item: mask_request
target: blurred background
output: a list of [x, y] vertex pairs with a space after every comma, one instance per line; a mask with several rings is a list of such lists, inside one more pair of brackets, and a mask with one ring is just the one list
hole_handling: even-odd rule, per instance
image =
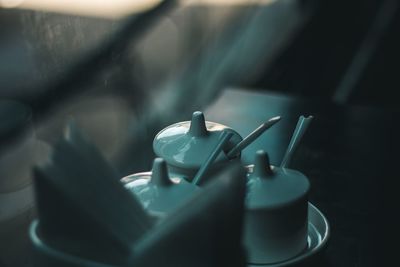
[[51, 144], [59, 138], [69, 120], [74, 119], [122, 175], [150, 169], [151, 141], [157, 131], [173, 122], [189, 119], [193, 110], [206, 108], [227, 88], [231, 87], [331, 102], [341, 105], [369, 106], [378, 109], [398, 110], [397, 99], [399, 50], [400, 44], [398, 31], [400, 21], [398, 0], [343, 0], [329, 1], [307, 0], [197, 0], [190, 1], [124, 0], [106, 1], [46, 0], [0, 0], [0, 217], [0, 266], [29, 266], [29, 246], [26, 236], [27, 226], [35, 214], [30, 177], [31, 166], [46, 160]]

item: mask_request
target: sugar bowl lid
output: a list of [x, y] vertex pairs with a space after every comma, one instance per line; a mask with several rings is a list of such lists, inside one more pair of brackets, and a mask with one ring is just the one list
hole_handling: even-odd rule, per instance
[[260, 150], [256, 152], [255, 161], [252, 173], [249, 174], [248, 185], [248, 191], [246, 199], [246, 204], [247, 208], [255, 209], [268, 208], [278, 208], [292, 203], [308, 195], [310, 184], [306, 176], [297, 171], [289, 169], [276, 167], [270, 165], [268, 156], [266, 152]]
[[226, 153], [242, 140], [242, 137], [234, 130], [224, 125], [218, 123], [206, 121], [202, 112], [197, 111], [193, 113], [191, 121], [187, 121], [176, 123], [165, 128], [157, 134], [153, 142], [153, 148], [156, 155], [165, 159], [168, 163], [177, 167], [188, 168], [196, 168], [200, 167], [210, 154], [210, 153], [220, 140], [219, 138], [222, 131], [233, 132], [232, 136], [223, 149], [224, 153], [220, 153], [215, 163], [223, 162], [228, 160]]
[[135, 194], [147, 210], [154, 213], [167, 213], [173, 210], [192, 196], [199, 188], [195, 185], [188, 182], [184, 179], [178, 178], [170, 178], [168, 172], [165, 160], [161, 158], [156, 158], [153, 163], [152, 172], [137, 173], [123, 178], [121, 182], [125, 183], [125, 187]]

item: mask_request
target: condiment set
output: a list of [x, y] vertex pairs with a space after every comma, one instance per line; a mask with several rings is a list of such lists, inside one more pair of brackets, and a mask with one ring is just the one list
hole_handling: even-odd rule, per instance
[[[329, 228], [326, 220], [322, 213], [308, 202], [308, 195], [310, 188], [310, 184], [306, 176], [298, 171], [287, 168], [295, 151], [312, 119], [301, 116], [298, 122], [287, 150], [280, 167], [270, 165], [267, 153], [261, 150], [256, 153], [253, 165], [245, 166], [247, 170], [247, 193], [245, 201], [245, 212], [243, 241], [247, 251], [247, 261], [249, 265], [281, 266], [298, 261], [310, 256], [320, 249], [325, 245], [329, 232]], [[148, 211], [161, 217], [171, 212], [188, 199], [194, 193], [202, 190], [202, 186], [209, 182], [210, 177], [225, 165], [235, 161], [240, 162], [241, 151], [250, 144], [264, 132], [280, 120], [280, 116], [273, 118], [263, 124], [243, 139], [236, 131], [222, 124], [206, 121], [203, 114], [197, 111], [193, 113], [191, 121], [180, 122], [167, 127], [159, 132], [154, 139], [153, 146], [154, 152], [159, 158], [155, 159], [152, 172], [139, 173], [124, 177], [122, 181], [128, 189], [138, 197], [142, 204]], [[318, 230], [314, 224], [320, 225]], [[314, 237], [319, 234], [319, 239]]]
[[329, 236], [329, 225], [323, 214], [307, 200], [311, 185], [304, 174], [288, 168], [293, 155], [312, 118], [300, 117], [280, 167], [270, 165], [268, 154], [262, 150], [257, 151], [252, 165], [244, 166], [241, 161], [241, 151], [279, 121], [280, 117], [271, 118], [243, 139], [234, 129], [218, 123], [206, 121], [202, 112], [194, 112], [191, 121], [180, 122], [167, 127], [157, 134], [152, 147], [157, 156], [151, 171], [132, 174], [119, 180], [116, 173], [93, 145], [71, 124], [66, 138], [54, 146], [52, 156], [46, 165], [36, 168], [34, 173], [36, 198], [39, 220], [32, 223], [30, 234], [37, 260], [35, 266], [113, 267], [122, 266], [246, 266], [288, 266], [310, 258], [324, 248]]
[[180, 178], [168, 177], [165, 160], [156, 159], [151, 174], [138, 174], [133, 194], [119, 181], [118, 175], [93, 144], [80, 133], [74, 124], [70, 124], [67, 135], [54, 145], [51, 156], [45, 164], [35, 167], [34, 172], [35, 189], [38, 219], [32, 222], [29, 233], [33, 249], [32, 266], [37, 267], [123, 267], [169, 266], [216, 267], [246, 267], [246, 253], [241, 242], [246, 184], [246, 170], [237, 162], [231, 162], [201, 188]]

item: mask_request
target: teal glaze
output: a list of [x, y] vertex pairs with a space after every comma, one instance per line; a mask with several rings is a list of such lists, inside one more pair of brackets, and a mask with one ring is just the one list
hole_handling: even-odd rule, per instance
[[[234, 130], [224, 125], [218, 123], [205, 121], [203, 113], [197, 111], [193, 113], [192, 120], [176, 123], [165, 128], [157, 134], [153, 142], [153, 148], [156, 155], [165, 159], [170, 167], [170, 172], [178, 174], [182, 174], [191, 180], [198, 170], [207, 159], [214, 148], [218, 145], [220, 136], [222, 131], [230, 132], [233, 135], [222, 149], [224, 153], [220, 153], [214, 161], [215, 166], [228, 162], [229, 160], [226, 154], [229, 151], [242, 140], [242, 137]], [[236, 158], [241, 158], [239, 153]]]
[[287, 260], [279, 262], [266, 264], [254, 264], [250, 263], [246, 266], [251, 267], [281, 267], [301, 265], [305, 261], [321, 253], [326, 249], [330, 236], [330, 227], [328, 221], [322, 212], [311, 203], [309, 201], [308, 206], [308, 224], [307, 245], [305, 249], [300, 253], [293, 257]]
[[313, 116], [308, 116], [307, 118], [303, 116], [300, 116], [298, 122], [294, 131], [288, 147], [286, 152], [281, 163], [281, 167], [284, 168], [289, 166], [292, 158], [301, 140], [313, 119]]
[[310, 189], [310, 184], [307, 178], [301, 173], [295, 170], [270, 166], [265, 154], [262, 152], [258, 152], [257, 157], [257, 161], [255, 166], [253, 172], [249, 174], [248, 185], [248, 193], [246, 199], [246, 203], [247, 207], [252, 209], [275, 208], [293, 203], [307, 195]]
[[277, 116], [270, 119], [266, 122], [262, 124], [258, 127], [252, 132], [248, 135], [239, 143], [233, 148], [229, 151], [228, 156], [229, 158], [233, 158], [249, 145], [252, 143], [267, 130], [281, 120], [281, 116]]
[[288, 169], [283, 169], [276, 167], [272, 167], [274, 174], [271, 178], [265, 179], [258, 177], [250, 178], [248, 182], [248, 187], [249, 193], [246, 199], [247, 207], [252, 208], [277, 207], [286, 205], [294, 202], [308, 193], [310, 186], [308, 179], [301, 173], [297, 171]]
[[135, 174], [122, 178], [122, 181], [127, 189], [131, 191], [140, 201], [146, 210], [157, 216], [162, 216], [174, 210], [190, 198], [200, 189], [197, 186], [179, 177], [174, 177], [170, 178], [165, 161], [160, 158], [156, 158], [154, 161], [152, 172], [144, 172]]
[[215, 159], [220, 155], [223, 148], [233, 135], [231, 132], [222, 131], [220, 135], [220, 139], [216, 146], [212, 149], [210, 154], [206, 161], [202, 164], [195, 176], [192, 182], [197, 185], [202, 181], [207, 173], [207, 172], [211, 167], [214, 162]]
[[308, 179], [300, 172], [284, 168], [274, 167], [270, 165], [268, 155], [263, 151], [257, 151], [254, 166], [248, 168], [248, 189], [245, 202], [246, 208], [244, 238], [244, 242], [248, 252], [248, 262], [254, 264], [270, 264], [285, 261], [299, 254], [306, 249], [307, 245], [308, 221], [308, 194], [310, 187]]
[[[258, 263], [254, 265], [250, 263], [246, 266], [251, 267], [261, 266], [268, 267], [282, 267], [291, 266], [295, 264], [300, 264], [306, 260], [319, 254], [326, 248], [330, 235], [330, 227], [328, 222], [323, 213], [310, 203], [308, 203], [308, 225], [307, 248], [301, 253], [283, 262], [259, 265]], [[118, 267], [115, 265], [111, 265], [97, 262], [66, 253], [66, 252], [59, 250], [45, 243], [38, 234], [39, 220], [34, 220], [31, 224], [29, 230], [30, 239], [33, 247], [34, 259], [34, 266], [49, 267], [57, 266], [58, 267]]]

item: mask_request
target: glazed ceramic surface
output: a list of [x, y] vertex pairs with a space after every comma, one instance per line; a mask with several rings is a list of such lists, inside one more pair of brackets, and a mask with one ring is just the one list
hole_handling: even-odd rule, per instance
[[268, 157], [266, 153], [262, 151], [258, 151], [256, 155], [254, 168], [247, 168], [253, 171], [248, 174], [248, 190], [246, 198], [246, 208], [245, 221], [244, 240], [248, 253], [248, 262], [255, 264], [270, 264], [287, 260], [301, 253], [307, 247], [307, 236], [308, 226], [307, 222], [308, 210], [308, 202], [307, 197], [310, 185], [307, 178], [299, 172], [292, 170], [279, 168], [270, 166]]
[[152, 172], [144, 172], [131, 175], [123, 178], [123, 182], [125, 183], [125, 187], [137, 196], [143, 205], [147, 210], [156, 214], [157, 215], [162, 215], [174, 210], [182, 203], [188, 199], [199, 189], [184, 179], [177, 177], [171, 179], [172, 185], [167, 187], [161, 187], [150, 183]]
[[223, 149], [224, 153], [220, 153], [214, 162], [215, 166], [225, 163], [229, 160], [226, 153], [242, 140], [242, 137], [234, 130], [224, 125], [213, 122], [205, 122], [202, 112], [195, 112], [191, 121], [180, 122], [169, 126], [158, 133], [153, 142], [153, 148], [156, 155], [165, 159], [170, 167], [170, 172], [181, 174], [188, 176], [193, 176], [200, 167], [207, 159], [214, 148], [218, 143], [222, 131], [234, 133]]
[[295, 170], [288, 169], [271, 166], [271, 168], [274, 173], [270, 178], [256, 177], [249, 177], [248, 184], [248, 188], [249, 192], [246, 201], [247, 207], [252, 209], [273, 208], [288, 205], [298, 200], [306, 195], [309, 191], [310, 185], [306, 177], [301, 173]]
[[131, 191], [140, 201], [146, 210], [157, 216], [162, 216], [174, 210], [190, 198], [200, 189], [195, 185], [186, 181], [185, 179], [177, 177], [170, 177], [168, 173], [166, 164], [164, 160], [160, 158], [154, 160], [152, 172], [146, 172], [134, 174], [123, 178], [121, 180], [125, 185], [125, 187]]
[[312, 204], [308, 202], [308, 223], [307, 244], [306, 248], [302, 252], [295, 256], [291, 258], [281, 262], [268, 264], [248, 264], [248, 267], [264, 266], [267, 267], [277, 267], [292, 266], [296, 264], [300, 264], [307, 260], [311, 259], [322, 252], [326, 248], [330, 235], [330, 227], [328, 221], [322, 212], [316, 207]]

